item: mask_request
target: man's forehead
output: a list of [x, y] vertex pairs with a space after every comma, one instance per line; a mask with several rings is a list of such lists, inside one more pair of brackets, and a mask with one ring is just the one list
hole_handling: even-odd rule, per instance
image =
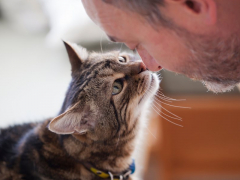
[[92, 20], [96, 23], [100, 25], [104, 23], [107, 23], [113, 20], [119, 19], [117, 17], [121, 16], [121, 13], [119, 13], [119, 10], [113, 6], [106, 3], [102, 2], [102, 0], [82, 0], [84, 7], [87, 13]]
[[139, 14], [125, 10], [123, 10], [112, 5], [105, 3], [101, 0], [82, 0], [88, 14], [95, 23], [102, 29], [103, 29], [111, 41], [116, 42], [132, 43], [136, 43], [136, 41], [139, 41], [139, 35], [143, 29], [142, 24], [143, 21]]
[[106, 3], [102, 2], [102, 0], [82, 0], [83, 3], [86, 10], [86, 11], [92, 20], [100, 27], [104, 30], [109, 37], [110, 40], [119, 42], [123, 40], [119, 38], [123, 32], [123, 34], [130, 28], [126, 27], [130, 23], [126, 20], [127, 16], [125, 12], [113, 6]]

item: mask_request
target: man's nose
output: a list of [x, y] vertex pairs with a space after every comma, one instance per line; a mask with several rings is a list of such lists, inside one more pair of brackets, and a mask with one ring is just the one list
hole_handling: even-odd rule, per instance
[[158, 71], [162, 68], [158, 68], [160, 67], [156, 61], [148, 52], [148, 51], [143, 48], [144, 47], [139, 46], [137, 49], [138, 54], [139, 54], [147, 68], [148, 69], [152, 71]]

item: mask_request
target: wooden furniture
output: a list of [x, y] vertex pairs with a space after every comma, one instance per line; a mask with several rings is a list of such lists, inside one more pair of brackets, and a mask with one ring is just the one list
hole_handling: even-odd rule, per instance
[[[240, 180], [240, 96], [230, 96], [224, 97], [216, 95], [217, 96], [203, 96], [198, 97], [194, 96], [184, 97], [186, 101], [177, 102], [171, 104], [188, 107], [192, 109], [184, 109], [163, 105], [164, 108], [181, 117], [184, 121], [180, 122], [184, 127], [180, 127], [172, 124], [163, 119], [158, 114], [150, 121], [150, 128], [158, 126], [158, 131], [156, 139], [151, 147], [149, 160], [144, 180]], [[149, 139], [153, 138], [151, 134], [149, 134]], [[178, 121], [171, 119], [173, 121], [179, 123]]]

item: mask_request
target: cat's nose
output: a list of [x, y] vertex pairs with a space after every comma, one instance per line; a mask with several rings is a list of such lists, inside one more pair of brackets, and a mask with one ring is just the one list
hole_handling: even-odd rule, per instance
[[140, 64], [139, 71], [138, 75], [139, 74], [144, 71], [148, 70], [144, 63], [141, 61]]
[[144, 63], [141, 61], [136, 61], [132, 63], [131, 66], [131, 74], [134, 75], [139, 74], [147, 70], [148, 70]]

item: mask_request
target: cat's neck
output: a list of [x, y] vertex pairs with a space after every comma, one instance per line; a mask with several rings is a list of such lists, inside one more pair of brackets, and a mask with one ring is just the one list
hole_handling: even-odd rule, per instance
[[[57, 148], [59, 152], [66, 152], [66, 157], [71, 158], [73, 163], [80, 164], [83, 162], [86, 162], [91, 164], [96, 168], [103, 170], [112, 171], [110, 172], [120, 173], [124, 171], [128, 168], [132, 161], [132, 155], [135, 145], [135, 134], [131, 138], [127, 137], [125, 138], [119, 137], [113, 138], [107, 141], [95, 141], [87, 139], [84, 135], [59, 135], [54, 133], [50, 131], [46, 128], [49, 121], [47, 121], [42, 124], [40, 128], [38, 126], [36, 130], [40, 137], [45, 143], [50, 143], [49, 146], [54, 146], [54, 152]], [[46, 138], [55, 139], [54, 143], [47, 140], [44, 140]], [[48, 144], [45, 145], [48, 146]]]
[[[131, 138], [127, 137], [125, 138], [117, 137], [107, 141], [96, 141], [90, 140], [86, 138], [82, 135], [59, 135], [54, 133], [50, 131], [46, 128], [49, 121], [45, 121], [40, 127], [36, 127], [35, 131], [46, 144], [44, 145], [53, 147], [54, 152], [56, 151], [63, 152], [60, 154], [66, 154], [66, 158], [73, 163], [75, 167], [79, 167], [84, 162], [89, 163], [95, 168], [105, 171], [109, 171], [115, 173], [121, 173], [127, 169], [132, 162], [132, 155], [135, 145], [135, 134]], [[55, 139], [54, 141], [50, 141], [47, 139]]]
[[124, 171], [128, 168], [132, 161], [131, 155], [134, 149], [135, 141], [135, 137], [130, 140], [122, 139], [115, 138], [117, 139], [111, 139], [111, 141], [93, 141], [88, 139], [84, 139], [84, 137], [80, 137], [83, 135], [69, 135], [67, 136], [61, 136], [64, 148], [71, 157], [80, 163], [84, 162], [85, 163], [90, 163], [94, 167], [103, 170], [112, 171], [110, 172], [120, 173]]

